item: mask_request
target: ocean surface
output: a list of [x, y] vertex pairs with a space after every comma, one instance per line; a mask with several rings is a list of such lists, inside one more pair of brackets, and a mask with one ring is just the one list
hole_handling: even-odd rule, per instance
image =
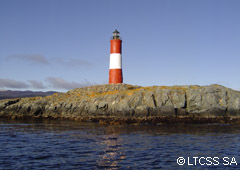
[[55, 170], [104, 169], [240, 169], [240, 126], [232, 125], [160, 125], [156, 126], [148, 125], [129, 125], [113, 126], [101, 125], [93, 123], [83, 123], [68, 121], [14, 121], [0, 120], [0, 170], [8, 170], [12, 169], [21, 170], [46, 170], [51, 169]]

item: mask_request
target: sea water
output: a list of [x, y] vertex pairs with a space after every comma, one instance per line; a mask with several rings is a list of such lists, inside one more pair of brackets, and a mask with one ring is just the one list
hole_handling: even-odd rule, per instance
[[14, 121], [0, 120], [0, 170], [14, 169], [23, 170], [39, 170], [52, 169], [57, 170], [88, 169], [236, 169], [240, 169], [240, 126], [234, 125], [178, 125], [174, 124], [153, 126], [154, 125], [123, 125], [115, 126], [101, 125], [94, 123], [84, 123], [68, 121]]

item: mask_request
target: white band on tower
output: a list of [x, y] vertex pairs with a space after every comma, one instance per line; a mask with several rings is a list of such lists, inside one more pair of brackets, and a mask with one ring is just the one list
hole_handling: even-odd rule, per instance
[[109, 68], [112, 69], [121, 69], [122, 68], [122, 64], [121, 55], [120, 53], [111, 53], [110, 56], [110, 64]]

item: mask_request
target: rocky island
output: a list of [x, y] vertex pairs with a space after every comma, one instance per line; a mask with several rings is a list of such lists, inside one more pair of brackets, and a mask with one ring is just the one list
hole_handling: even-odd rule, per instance
[[80, 88], [69, 91], [66, 93], [56, 93], [50, 96], [44, 97], [21, 98], [0, 100], [0, 118], [17, 119], [68, 119], [82, 121], [90, 121], [109, 124], [131, 123], [136, 124], [147, 123], [151, 124], [170, 123], [240, 123], [240, 92], [219, 85], [201, 86], [160, 86], [144, 87], [125, 84], [116, 84], [112, 85], [100, 85]]

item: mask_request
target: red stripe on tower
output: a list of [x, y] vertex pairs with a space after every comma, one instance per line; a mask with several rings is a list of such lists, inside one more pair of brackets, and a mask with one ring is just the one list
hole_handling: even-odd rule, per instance
[[122, 66], [122, 57], [121, 53], [122, 49], [121, 47], [122, 43], [122, 39], [121, 41], [119, 34], [120, 34], [117, 30], [117, 29], [113, 32], [113, 36], [111, 40], [110, 41], [110, 58], [109, 75], [109, 84], [114, 84], [123, 83]]

